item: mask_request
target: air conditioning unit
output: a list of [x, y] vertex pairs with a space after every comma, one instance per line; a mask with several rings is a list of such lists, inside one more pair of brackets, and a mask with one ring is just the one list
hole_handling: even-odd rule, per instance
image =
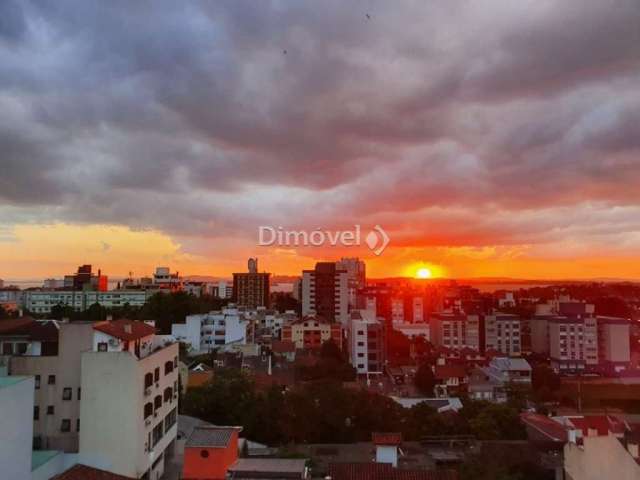
[[109, 339], [108, 343], [110, 346], [117, 347], [119, 344], [118, 340], [114, 338], [110, 338], [112, 339]]
[[149, 419], [145, 419], [145, 425], [148, 426], [151, 424], [151, 420]]
[[147, 396], [149, 396], [151, 394], [151, 390], [150, 388], [146, 388], [144, 391], [144, 395]]
[[156, 417], [158, 416], [158, 413], [156, 412], [154, 412], [153, 416]]
[[156, 388], [159, 388], [159, 382], [156, 382], [155, 385]]

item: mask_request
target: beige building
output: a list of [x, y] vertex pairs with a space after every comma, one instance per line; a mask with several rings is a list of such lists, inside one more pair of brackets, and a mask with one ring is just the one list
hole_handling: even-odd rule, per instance
[[80, 460], [86, 464], [128, 477], [155, 480], [162, 476], [166, 457], [173, 454], [177, 431], [178, 381], [178, 344], [170, 337], [156, 335], [153, 327], [140, 322], [121, 320], [112, 322], [104, 322], [94, 325], [93, 349], [82, 354], [81, 363], [82, 401], [80, 407]]
[[321, 347], [323, 343], [329, 340], [333, 340], [338, 347], [342, 349], [342, 334], [343, 330], [340, 324], [330, 322], [321, 317], [310, 315], [291, 322], [283, 326], [282, 331], [282, 341], [292, 341], [298, 349], [317, 349]]
[[600, 364], [606, 365], [610, 365], [616, 370], [620, 370], [624, 369], [629, 365], [630, 359], [630, 322], [622, 318], [597, 316], [598, 330], [597, 338], [598, 346], [598, 359]]
[[[60, 450], [68, 452], [78, 452], [78, 438], [80, 411], [81, 387], [80, 362], [81, 352], [92, 348], [93, 330], [91, 322], [81, 322], [65, 323], [51, 322], [48, 329], [53, 325], [58, 329], [58, 346], [56, 355], [43, 355], [43, 349], [36, 344], [46, 339], [36, 334], [29, 338], [29, 347], [26, 354], [14, 354], [10, 361], [10, 375], [32, 375], [35, 380], [35, 394], [33, 420], [34, 449]], [[37, 325], [32, 331], [45, 330], [47, 326]], [[53, 339], [47, 334], [46, 340], [51, 343]]]
[[470, 348], [477, 351], [481, 350], [481, 321], [479, 315], [467, 315], [459, 313], [441, 313], [431, 315], [430, 320], [430, 331], [432, 342], [438, 346], [442, 346], [456, 350], [460, 350], [464, 348]]
[[498, 314], [494, 315], [487, 315], [484, 319], [485, 345], [485, 350], [491, 349], [507, 356], [520, 356], [522, 352], [521, 348], [521, 334], [520, 319], [517, 315], [505, 314]]
[[567, 443], [564, 448], [564, 461], [565, 479], [570, 480], [602, 480], [606, 479], [625, 480], [636, 480], [640, 478], [640, 465], [638, 461], [638, 443], [617, 438], [613, 434], [602, 436], [588, 436], [583, 438], [580, 445], [574, 442]]
[[597, 318], [589, 316], [584, 318], [574, 317], [554, 317], [548, 321], [549, 339], [549, 353], [552, 367], [558, 372], [581, 371], [590, 366], [598, 365], [598, 337]]

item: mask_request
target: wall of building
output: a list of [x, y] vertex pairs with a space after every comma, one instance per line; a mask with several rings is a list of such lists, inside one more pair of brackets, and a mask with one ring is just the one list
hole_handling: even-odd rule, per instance
[[[40, 376], [39, 387], [35, 389], [35, 398], [34, 403], [39, 409], [39, 419], [33, 419], [33, 434], [41, 439], [41, 449], [60, 450], [70, 453], [78, 451], [78, 438], [77, 421], [80, 417], [80, 401], [79, 392], [81, 385], [80, 361], [81, 351], [91, 350], [93, 329], [91, 322], [75, 322], [71, 323], [60, 323], [58, 356], [20, 356], [12, 357], [10, 370], [12, 375], [25, 375]], [[62, 432], [62, 419], [69, 420], [70, 428], [68, 432]], [[64, 398], [65, 388], [72, 390], [69, 400]], [[47, 414], [48, 407], [53, 407], [53, 414]], [[54, 384], [49, 383], [50, 376], [54, 376]]]
[[[144, 414], [144, 405], [163, 393], [168, 386], [174, 389], [177, 385], [178, 368], [174, 368], [170, 374], [165, 375], [164, 366], [166, 362], [173, 362], [178, 354], [178, 344], [172, 344], [140, 360], [127, 352], [86, 352], [82, 354], [82, 388], [80, 446], [81, 461], [98, 468], [102, 468], [124, 476], [139, 478], [151, 468], [152, 464], [162, 456], [166, 448], [176, 439], [176, 424], [166, 430], [158, 443], [150, 448], [149, 442], [153, 440], [153, 429], [165, 421], [168, 414], [177, 407], [177, 399], [163, 403], [160, 409], [145, 421]], [[145, 374], [154, 372], [155, 368], [160, 368], [158, 385], [154, 382], [146, 394], [144, 386]]]
[[[183, 474], [182, 478], [193, 480], [225, 480], [227, 469], [238, 459], [238, 433], [234, 432], [229, 442], [229, 446], [225, 448], [199, 447], [185, 447], [184, 452], [184, 461]], [[205, 458], [202, 454], [202, 451], [207, 452]]]
[[34, 381], [32, 377], [17, 378], [13, 377], [2, 377], [0, 383], [0, 477], [15, 480], [31, 480], [31, 451], [33, 432], [33, 424], [32, 419], [33, 415]]
[[640, 467], [615, 436], [601, 436], [597, 437], [584, 437], [582, 447], [569, 442], [564, 449], [564, 461], [565, 471], [572, 480], [601, 480], [605, 479], [628, 480], [637, 480], [640, 476]]

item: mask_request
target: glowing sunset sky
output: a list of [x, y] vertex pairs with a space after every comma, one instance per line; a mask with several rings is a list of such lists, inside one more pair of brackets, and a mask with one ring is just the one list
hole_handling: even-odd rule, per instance
[[[318, 260], [358, 255], [366, 259], [370, 276], [411, 274], [417, 264], [448, 277], [493, 276], [548, 278], [640, 278], [640, 8], [639, 0], [487, 1], [341, 1], [89, 2], [85, 0], [40, 2], [0, 1], [0, 279], [59, 277], [88, 262], [112, 276], [149, 275], [156, 265], [166, 265], [185, 274], [225, 275], [245, 268], [246, 256], [259, 255], [262, 270], [294, 275]], [[282, 226], [288, 230], [341, 229], [382, 225], [392, 242], [379, 258], [365, 248], [285, 248], [256, 246], [259, 225]]]

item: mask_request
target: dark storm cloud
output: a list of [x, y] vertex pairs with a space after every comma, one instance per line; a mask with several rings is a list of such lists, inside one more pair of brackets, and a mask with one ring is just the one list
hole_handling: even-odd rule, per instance
[[[636, 0], [600, 1], [554, 2], [348, 2], [104, 2], [66, 1], [2, 2], [0, 14], [0, 219], [12, 218], [8, 210], [36, 205], [47, 207], [54, 220], [113, 223], [197, 235], [224, 235], [255, 227], [254, 222], [296, 218], [305, 223], [352, 222], [357, 215], [456, 207], [481, 224], [481, 209], [490, 207], [516, 217], [521, 210], [545, 209], [546, 219], [536, 217], [526, 226], [509, 219], [500, 224], [518, 240], [546, 230], [565, 215], [552, 209], [590, 202], [627, 206], [640, 203], [639, 121], [640, 5]], [[41, 219], [41, 210], [33, 209], [31, 219]]]

